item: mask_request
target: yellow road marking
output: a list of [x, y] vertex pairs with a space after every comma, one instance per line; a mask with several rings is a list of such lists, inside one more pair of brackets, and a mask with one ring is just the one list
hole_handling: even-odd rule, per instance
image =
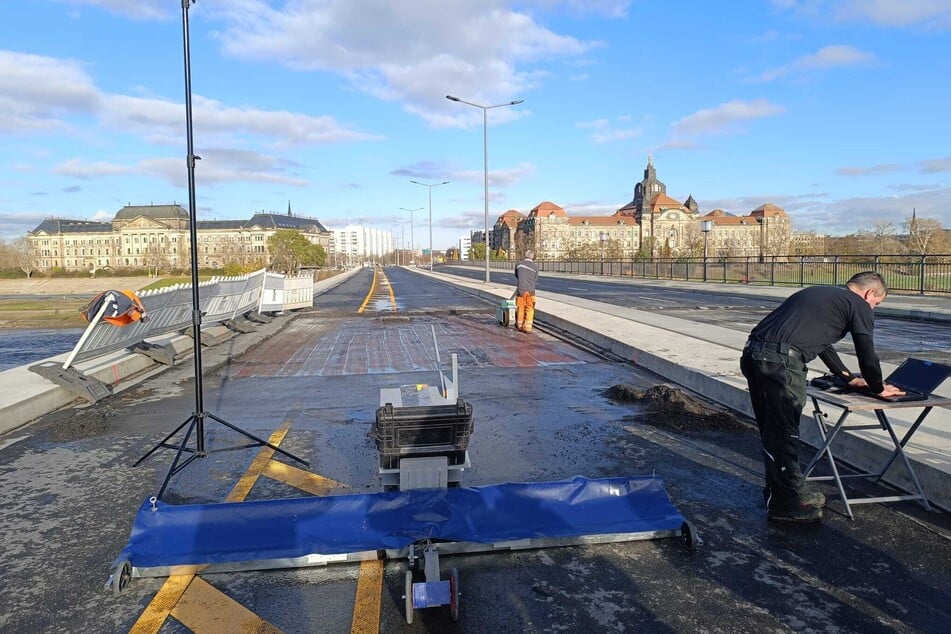
[[[393, 312], [397, 311], [397, 306], [394, 292], [393, 288], [392, 283], [389, 282], [388, 278], [386, 278], [388, 283], [389, 297], [390, 297], [391, 305]], [[385, 273], [384, 276], [385, 278]]]
[[158, 632], [176, 604], [181, 598], [188, 586], [196, 576], [190, 575], [175, 575], [169, 577], [140, 616], [130, 630], [130, 634], [149, 634]]
[[280, 630], [209, 584], [200, 578], [195, 578], [172, 610], [171, 615], [196, 634], [219, 632], [251, 632], [263, 634], [282, 632]]
[[380, 560], [370, 560], [361, 562], [358, 581], [351, 628], [351, 634], [375, 634], [379, 632], [384, 562]]
[[377, 283], [377, 271], [374, 267], [373, 277], [370, 290], [364, 300], [357, 312], [362, 313], [366, 307], [370, 300], [375, 290]]
[[[171, 575], [166, 581], [129, 631], [135, 634], [154, 634], [158, 632], [188, 587], [196, 578], [195, 573], [185, 575]], [[268, 447], [264, 447], [225, 500], [229, 502], [240, 502], [246, 497], [253, 485], [264, 470], [274, 451]], [[291, 421], [285, 420], [272, 434], [269, 443], [278, 447], [290, 428]]]
[[339, 482], [284, 463], [269, 461], [266, 466], [263, 475], [316, 496], [326, 495], [332, 489], [342, 486]]

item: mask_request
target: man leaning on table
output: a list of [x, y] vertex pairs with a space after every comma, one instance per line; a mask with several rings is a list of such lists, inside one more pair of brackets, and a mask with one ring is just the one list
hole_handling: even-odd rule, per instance
[[[887, 286], [878, 273], [867, 271], [855, 275], [843, 286], [811, 286], [792, 295], [754, 327], [744, 348], [740, 363], [743, 374], [747, 378], [752, 405], [761, 435], [765, 468], [765, 485], [763, 494], [769, 520], [809, 522], [821, 519], [825, 498], [821, 493], [810, 490], [801, 472], [798, 459], [799, 425], [802, 410], [806, 402], [806, 364], [818, 356], [833, 373], [846, 379], [851, 386], [865, 388], [882, 396], [902, 395], [902, 390], [882, 382], [882, 372], [873, 341], [874, 320], [873, 309], [886, 298]], [[832, 346], [847, 334], [851, 333], [861, 374], [857, 378], [845, 366]]]

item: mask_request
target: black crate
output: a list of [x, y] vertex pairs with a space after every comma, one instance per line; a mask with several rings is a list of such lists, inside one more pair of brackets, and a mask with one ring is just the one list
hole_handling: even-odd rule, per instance
[[463, 464], [470, 434], [473, 428], [472, 405], [459, 398], [455, 405], [396, 407], [388, 403], [376, 410], [376, 420], [369, 435], [375, 440], [381, 457], [381, 467], [386, 468], [397, 468], [400, 457], [423, 457], [444, 455], [448, 457], [450, 465]]

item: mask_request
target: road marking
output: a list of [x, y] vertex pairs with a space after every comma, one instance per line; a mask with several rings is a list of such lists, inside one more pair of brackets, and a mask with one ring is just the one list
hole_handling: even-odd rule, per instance
[[368, 560], [361, 562], [355, 600], [351, 629], [351, 634], [375, 634], [379, 632], [381, 612], [382, 587], [384, 566], [384, 562], [380, 560]]
[[196, 577], [171, 611], [171, 615], [196, 634], [219, 632], [253, 632], [259, 634], [279, 633], [280, 630], [200, 578]]
[[[166, 581], [129, 631], [135, 634], [157, 634], [164, 623], [191, 584], [197, 579], [195, 573], [185, 575], [170, 575]], [[226, 499], [227, 502], [239, 502], [244, 500], [259, 477], [264, 472], [268, 462], [275, 452], [269, 447], [263, 447]], [[289, 430], [292, 421], [286, 419], [270, 436], [269, 443], [278, 447]], [[211, 606], [205, 605], [203, 609], [208, 611]]]
[[266, 466], [262, 475], [296, 488], [315, 496], [325, 495], [330, 491], [343, 485], [339, 482], [281, 462], [269, 461]]
[[363, 302], [357, 312], [362, 313], [366, 307], [374, 293], [377, 283], [377, 270], [374, 268], [372, 283], [369, 291]]
[[[389, 281], [387, 277], [386, 279], [388, 287], [390, 300], [392, 308], [394, 312], [398, 310], [392, 284]], [[385, 273], [384, 276], [385, 278]]]

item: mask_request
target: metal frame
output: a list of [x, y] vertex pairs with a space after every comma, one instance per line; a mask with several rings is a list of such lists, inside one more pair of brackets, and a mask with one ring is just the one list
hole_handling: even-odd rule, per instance
[[[890, 403], [859, 395], [834, 395], [811, 387], [806, 390], [814, 405], [813, 416], [822, 442], [819, 448], [804, 470], [803, 475], [807, 481], [834, 481], [849, 518], [854, 519], [851, 505], [912, 500], [917, 500], [930, 512], [931, 506], [914, 469], [903, 449], [934, 407], [951, 405], [951, 398], [929, 396], [928, 400]], [[894, 448], [889, 458], [878, 472], [860, 470], [852, 474], [841, 474], [830, 446], [843, 429], [858, 430], [880, 429], [886, 431], [893, 444]], [[849, 497], [844, 489], [843, 480], [851, 478], [870, 478], [879, 483], [896, 459], [900, 458], [912, 482], [915, 493], [902, 495], [882, 496]], [[884, 410], [911, 407], [924, 408], [900, 440]], [[846, 425], [847, 420], [854, 411], [873, 411], [879, 424], [862, 424]], [[834, 425], [826, 424], [826, 414], [821, 410], [820, 401], [843, 409]], [[826, 456], [832, 475], [826, 476], [810, 476], [822, 457]]]

